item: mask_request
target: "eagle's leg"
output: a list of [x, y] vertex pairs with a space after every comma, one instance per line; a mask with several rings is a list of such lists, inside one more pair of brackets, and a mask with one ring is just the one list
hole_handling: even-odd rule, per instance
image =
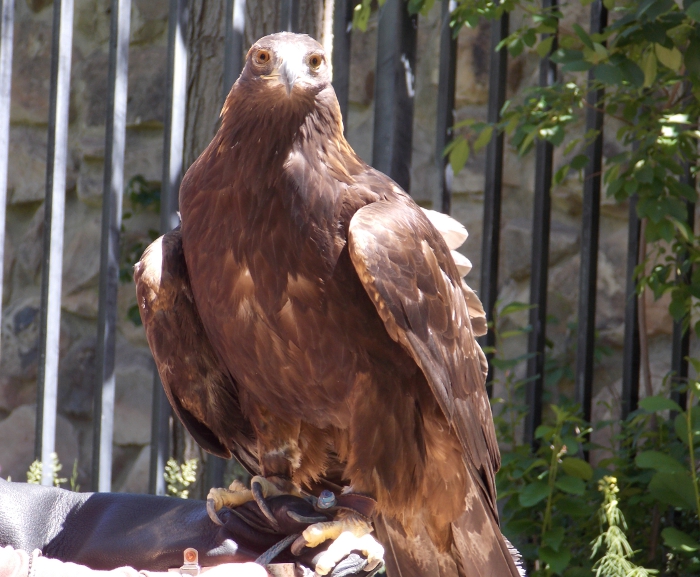
[[[301, 452], [298, 446], [298, 440], [301, 421], [287, 423], [278, 419], [274, 421], [263, 407], [255, 407], [256, 411], [251, 417], [251, 422], [256, 430], [261, 470], [261, 476], [252, 477], [250, 489], [245, 488], [242, 484], [234, 482], [228, 489], [211, 489], [207, 498], [207, 509], [210, 517], [216, 524], [221, 524], [216, 512], [223, 507], [235, 508], [254, 499], [273, 527], [277, 527], [277, 521], [266, 503], [266, 498], [287, 494], [301, 496], [300, 491], [291, 480], [294, 472], [299, 466], [301, 459]], [[270, 425], [274, 422], [275, 426]]]
[[212, 521], [219, 525], [222, 524], [216, 512], [224, 507], [235, 508], [253, 500], [257, 502], [261, 510], [274, 526], [278, 523], [265, 502], [264, 499], [284, 494], [292, 494], [299, 495], [299, 491], [292, 486], [291, 490], [283, 490], [277, 485], [283, 483], [276, 483], [269, 479], [261, 476], [256, 476], [251, 479], [251, 489], [247, 488], [238, 481], [234, 481], [228, 488], [211, 488], [207, 497], [207, 511]]
[[315, 572], [319, 575], [327, 575], [337, 563], [353, 551], [361, 551], [367, 559], [368, 563], [364, 570], [369, 572], [383, 562], [384, 548], [371, 534], [373, 527], [370, 521], [357, 514], [349, 513], [341, 513], [334, 521], [318, 523], [309, 526], [292, 546], [292, 551], [299, 553], [304, 546], [313, 548], [330, 539], [335, 540], [320, 557], [316, 563]]

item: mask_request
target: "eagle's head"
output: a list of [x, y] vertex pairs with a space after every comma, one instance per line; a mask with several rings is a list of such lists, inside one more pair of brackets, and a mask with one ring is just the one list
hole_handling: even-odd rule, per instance
[[[222, 111], [221, 136], [231, 141], [235, 153], [246, 155], [246, 162], [255, 162], [267, 167], [277, 157], [287, 158], [287, 152], [294, 142], [315, 142], [318, 148], [330, 141], [344, 144], [342, 116], [331, 80], [330, 64], [322, 46], [308, 35], [283, 32], [266, 36], [254, 43], [248, 52], [244, 69], [232, 88]], [[238, 148], [238, 143], [245, 143], [245, 150]]]
[[331, 86], [331, 76], [325, 53], [321, 45], [307, 35], [283, 32], [266, 36], [257, 41], [248, 52], [244, 69], [238, 82], [255, 88], [271, 97], [295, 99], [314, 95]]

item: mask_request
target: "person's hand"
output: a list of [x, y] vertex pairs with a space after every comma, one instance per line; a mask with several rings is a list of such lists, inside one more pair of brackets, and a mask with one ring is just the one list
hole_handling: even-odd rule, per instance
[[203, 577], [268, 577], [269, 575], [265, 569], [260, 565], [250, 562], [252, 563], [244, 563], [240, 564], [236, 563], [230, 563], [219, 565], [215, 567], [209, 568], [203, 573]]

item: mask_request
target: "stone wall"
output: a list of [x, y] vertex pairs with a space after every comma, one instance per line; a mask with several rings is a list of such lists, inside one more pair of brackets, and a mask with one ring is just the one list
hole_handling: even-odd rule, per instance
[[[0, 360], [0, 476], [22, 480], [32, 459], [38, 349], [38, 332], [52, 7], [50, 0], [17, 0], [11, 123], [11, 149], [2, 307], [2, 356]], [[81, 486], [89, 488], [92, 392], [95, 375], [95, 350], [105, 112], [110, 0], [76, 0], [66, 206], [66, 229], [63, 282], [57, 450], [67, 472], [77, 458]], [[166, 70], [167, 0], [133, 0], [125, 181], [138, 174], [153, 182], [160, 180]], [[119, 291], [114, 490], [146, 491], [153, 366], [143, 332], [128, 319], [127, 311], [135, 302], [133, 285], [126, 281]], [[627, 209], [605, 199], [601, 224], [598, 307], [596, 319], [601, 341], [614, 353], [599, 362], [596, 371], [596, 400], [613, 400], [620, 389]], [[581, 185], [576, 173], [553, 191], [550, 285], [550, 312], [559, 320], [548, 329], [557, 355], [571, 355], [573, 343], [566, 323], [575, 320], [578, 285]], [[534, 169], [532, 156], [520, 158], [509, 148], [505, 160], [500, 299], [504, 302], [528, 299]], [[439, 10], [438, 2], [430, 15], [420, 20], [413, 151], [412, 194], [423, 205], [429, 207], [438, 183], [435, 143]], [[370, 22], [368, 33], [354, 32], [348, 134], [352, 145], [365, 160], [371, 161], [376, 15]], [[485, 24], [460, 32], [457, 91], [457, 118], [485, 118], [488, 89], [489, 27]], [[454, 216], [466, 224], [471, 236], [462, 250], [475, 265], [468, 278], [478, 290], [483, 202], [484, 153], [472, 156], [463, 171], [455, 178]], [[669, 367], [671, 323], [663, 303], [648, 303], [653, 385], [658, 386]], [[508, 97], [518, 98], [524, 88], [536, 81], [537, 58], [526, 54], [510, 62]], [[146, 242], [148, 229], [156, 229], [159, 221], [153, 212], [133, 211], [125, 197], [125, 212], [135, 214], [125, 221], [125, 246]], [[509, 341], [506, 352], [513, 354], [524, 350], [524, 341]], [[615, 154], [617, 144], [608, 140], [605, 154]], [[571, 14], [572, 21], [587, 21], [587, 16]], [[525, 315], [510, 322], [526, 323]]]
[[[0, 475], [22, 481], [33, 458], [45, 176], [53, 3], [48, 0], [17, 0], [13, 67], [9, 185], [2, 321], [2, 344], [0, 364], [0, 469]], [[101, 214], [103, 179], [110, 0], [75, 0], [75, 10], [67, 178], [59, 380], [57, 450], [67, 476], [77, 458], [80, 484], [88, 489], [92, 446], [92, 409], [95, 374], [95, 356]], [[160, 181], [163, 143], [168, 0], [133, 0], [132, 5], [125, 182], [137, 174], [153, 181]], [[114, 482], [117, 490], [146, 491], [147, 471], [153, 365], [142, 328], [127, 319], [127, 310], [135, 301], [132, 283], [120, 285], [116, 378], [115, 453]], [[124, 221], [126, 246], [147, 239], [147, 230], [159, 228], [157, 214], [144, 212]], [[133, 212], [126, 197], [124, 213]]]

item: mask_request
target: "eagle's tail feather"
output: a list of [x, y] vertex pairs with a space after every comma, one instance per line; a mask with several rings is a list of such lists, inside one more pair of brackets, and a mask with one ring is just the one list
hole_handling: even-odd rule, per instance
[[374, 520], [378, 538], [385, 547], [386, 570], [389, 577], [525, 577], [525, 570], [520, 554], [501, 533], [496, 523], [487, 515], [482, 516], [471, 511], [465, 513], [452, 524], [454, 543], [451, 552], [441, 552], [431, 540], [424, 529], [415, 535], [408, 536], [398, 521], [389, 518], [379, 517]]

